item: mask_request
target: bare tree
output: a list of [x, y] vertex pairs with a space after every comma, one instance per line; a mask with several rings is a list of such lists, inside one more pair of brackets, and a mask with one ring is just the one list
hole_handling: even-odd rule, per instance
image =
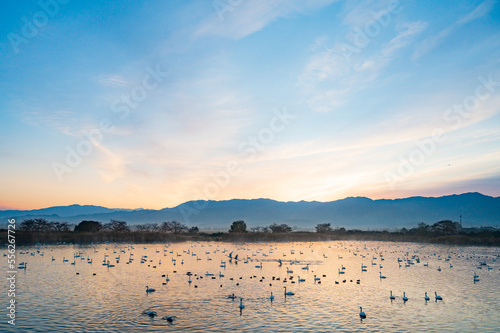
[[130, 229], [125, 221], [111, 220], [111, 222], [103, 225], [103, 229], [107, 231], [120, 232], [130, 232]]
[[137, 225], [136, 228], [137, 230], [147, 232], [152, 232], [157, 231], [161, 228], [160, 227], [157, 223], [146, 223], [148, 224]]
[[274, 224], [269, 227], [271, 229], [272, 233], [285, 233], [290, 232], [292, 231], [292, 227], [291, 227], [286, 224], [277, 225], [275, 222]]
[[170, 232], [175, 234], [179, 234], [183, 232], [187, 231], [188, 227], [183, 224], [177, 221], [171, 221], [169, 222], [163, 222], [160, 227], [160, 230], [167, 232]]

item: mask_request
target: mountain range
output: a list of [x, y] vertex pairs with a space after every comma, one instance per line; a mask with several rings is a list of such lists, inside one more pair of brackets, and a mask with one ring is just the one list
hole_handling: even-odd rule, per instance
[[244, 220], [249, 227], [266, 226], [275, 223], [285, 223], [302, 230], [313, 230], [318, 223], [330, 223], [332, 227], [338, 227], [366, 229], [392, 229], [404, 227], [413, 227], [422, 222], [429, 224], [446, 219], [463, 222], [463, 227], [498, 226], [500, 222], [500, 197], [492, 197], [477, 193], [466, 193], [437, 197], [411, 197], [399, 199], [382, 199], [374, 200], [364, 197], [351, 197], [329, 202], [308, 201], [292, 202], [282, 202], [269, 199], [236, 199], [221, 201], [190, 201], [175, 207], [157, 210], [147, 209], [115, 209], [98, 206], [82, 205], [59, 206], [35, 210], [0, 210], [0, 217], [3, 226], [9, 217], [20, 221], [30, 218], [44, 218], [50, 221], [63, 221], [76, 224], [84, 220], [93, 220], [105, 223], [112, 219], [125, 221], [130, 224], [157, 223], [176, 220], [189, 226], [197, 226], [203, 230], [227, 230], [234, 220]]

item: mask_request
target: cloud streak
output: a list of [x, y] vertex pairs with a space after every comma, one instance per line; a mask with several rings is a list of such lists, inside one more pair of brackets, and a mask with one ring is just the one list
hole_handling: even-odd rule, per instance
[[418, 46], [414, 52], [413, 57], [414, 60], [418, 59], [439, 46], [439, 45], [443, 43], [446, 38], [454, 33], [463, 25], [480, 18], [490, 12], [495, 4], [496, 0], [485, 0], [478, 6], [466, 16], [457, 20], [451, 25], [445, 28], [440, 31], [435, 35], [426, 39]]
[[237, 40], [257, 32], [261, 30], [273, 22], [281, 18], [286, 18], [296, 14], [304, 14], [325, 7], [339, 0], [314, 0], [310, 1], [290, 0], [249, 0], [245, 1], [235, 2], [235, 5], [219, 1], [219, 6], [215, 6], [217, 1], [214, 2], [214, 13], [197, 27], [193, 35], [196, 38], [204, 36], [217, 36]]

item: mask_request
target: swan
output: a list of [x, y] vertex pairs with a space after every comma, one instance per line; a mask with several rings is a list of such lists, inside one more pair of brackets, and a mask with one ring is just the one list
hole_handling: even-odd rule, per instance
[[380, 275], [380, 279], [385, 279], [387, 278], [380, 273], [382, 272], [379, 272]]
[[242, 301], [243, 300], [241, 297], [240, 301], [240, 305], [239, 306], [240, 310], [244, 308], [245, 306]]
[[172, 323], [174, 320], [174, 316], [166, 316], [161, 319], [168, 321], [166, 322]]
[[298, 282], [305, 282], [305, 279], [302, 278], [301, 280], [300, 275], [298, 278]]
[[236, 297], [234, 294], [234, 293], [231, 295], [227, 296], [227, 298], [232, 299], [234, 300]]
[[361, 306], [360, 307], [360, 312], [359, 314], [361, 319], [365, 319], [366, 317], [365, 311], [364, 313]]
[[439, 265], [437, 270], [440, 271], [441, 271], [441, 269]]
[[338, 270], [339, 274], [344, 274], [345, 272], [340, 270], [340, 267]]
[[24, 262], [20, 263], [20, 266], [18, 266], [18, 269], [26, 269], [27, 263], [28, 262]]
[[314, 281], [319, 281], [320, 279], [321, 278], [317, 278], [315, 274], [314, 277]]
[[289, 291], [288, 293], [286, 290], [286, 286], [284, 287], [285, 291], [284, 292], [285, 296], [289, 296], [294, 295], [294, 293]]
[[390, 293], [390, 299], [393, 300], [395, 299], [395, 295], [394, 297], [391, 290]]
[[167, 283], [169, 281], [171, 280], [169, 278], [167, 273], [166, 278]]
[[429, 301], [430, 299], [428, 295], [427, 296], [427, 292], [425, 292], [425, 301]]
[[142, 313], [151, 317], [153, 317], [157, 315], [156, 311], [152, 311], [153, 310], [149, 311], [145, 311]]
[[436, 301], [439, 300], [443, 300], [441, 296], [437, 295], [436, 291], [435, 293], [435, 297]]
[[403, 294], [403, 298], [402, 298], [404, 302], [408, 301], [408, 299], [405, 294], [405, 291]]
[[148, 293], [156, 291], [155, 290], [154, 288], [149, 288], [147, 285], [146, 287], [146, 292]]
[[273, 301], [275, 297], [274, 296], [272, 292], [271, 291], [270, 300]]

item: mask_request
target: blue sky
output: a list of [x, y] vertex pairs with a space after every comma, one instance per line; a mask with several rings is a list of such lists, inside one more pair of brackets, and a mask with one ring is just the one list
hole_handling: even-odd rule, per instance
[[500, 196], [500, 4], [496, 1], [376, 1], [288, 0], [146, 1], [45, 1], [2, 2], [0, 26], [0, 179], [0, 208], [30, 209], [77, 203], [130, 208], [163, 208], [198, 199], [267, 198], [285, 201], [313, 200], [328, 201], [355, 195], [376, 198], [396, 198], [416, 195], [434, 196], [473, 191]]

